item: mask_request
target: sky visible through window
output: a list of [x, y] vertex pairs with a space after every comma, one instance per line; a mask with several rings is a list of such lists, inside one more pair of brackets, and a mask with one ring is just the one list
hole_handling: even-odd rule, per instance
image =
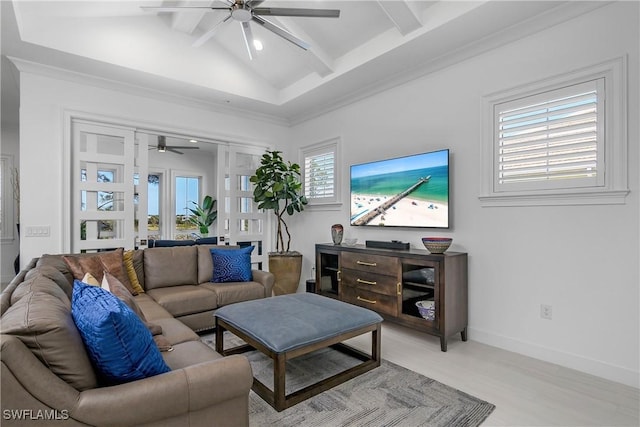
[[199, 198], [199, 179], [191, 177], [183, 177], [177, 176], [175, 186], [176, 194], [176, 215], [186, 215], [190, 213], [186, 208], [191, 208], [194, 206], [191, 202], [200, 203]]

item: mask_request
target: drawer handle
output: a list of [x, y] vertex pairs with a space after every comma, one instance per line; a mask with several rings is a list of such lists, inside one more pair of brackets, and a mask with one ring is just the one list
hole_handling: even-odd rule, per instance
[[397, 285], [397, 294], [400, 295], [401, 295], [402, 292], [401, 287], [402, 286], [401, 282], [398, 282]]
[[375, 285], [378, 283], [375, 281], [369, 281], [358, 278], [356, 281], [359, 283], [361, 283], [369, 285]]
[[377, 263], [373, 263], [361, 261], [358, 260], [356, 263], [359, 265], [369, 266], [372, 267], [376, 267], [377, 265]]
[[365, 299], [360, 297], [361, 296], [357, 296], [357, 300], [365, 302], [372, 304], [376, 304], [377, 302], [377, 301]]

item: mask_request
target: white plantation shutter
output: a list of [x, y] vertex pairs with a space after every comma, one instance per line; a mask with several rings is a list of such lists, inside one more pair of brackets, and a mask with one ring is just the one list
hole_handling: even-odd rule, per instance
[[573, 85], [495, 105], [496, 131], [495, 187], [497, 191], [525, 190], [547, 188], [570, 188], [600, 185], [604, 180], [603, 166], [604, 152], [604, 79], [598, 79]]
[[338, 203], [339, 199], [339, 192], [337, 172], [338, 156], [338, 144], [339, 138], [329, 140], [307, 146], [301, 149], [300, 156], [303, 169], [302, 171], [304, 186], [304, 194], [307, 198], [310, 205], [329, 205]]
[[305, 158], [305, 174], [304, 178], [305, 186], [305, 196], [310, 199], [333, 199], [335, 196], [335, 153], [333, 151], [312, 155]]

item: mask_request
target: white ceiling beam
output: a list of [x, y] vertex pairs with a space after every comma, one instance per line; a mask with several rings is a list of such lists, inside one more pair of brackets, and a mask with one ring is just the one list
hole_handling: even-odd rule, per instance
[[405, 0], [399, 1], [388, 1], [378, 0], [377, 3], [393, 23], [398, 30], [403, 36], [420, 28], [422, 24], [413, 9]]
[[[183, 12], [175, 12], [172, 14], [171, 27], [173, 29], [188, 34], [192, 34], [206, 14], [210, 12], [209, 8], [200, 10], [191, 10]], [[196, 3], [187, 1], [183, 1], [177, 6], [202, 6], [202, 3]]]
[[312, 39], [304, 30], [304, 29], [293, 21], [285, 18], [278, 18], [269, 16], [268, 19], [273, 22], [285, 28], [297, 37], [312, 45], [310, 49], [306, 51], [305, 59], [310, 67], [322, 77], [325, 77], [334, 72], [334, 60], [328, 53], [321, 48], [321, 44]]

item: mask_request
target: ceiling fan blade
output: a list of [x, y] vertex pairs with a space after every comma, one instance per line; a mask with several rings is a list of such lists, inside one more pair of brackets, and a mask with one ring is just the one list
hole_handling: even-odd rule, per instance
[[185, 150], [195, 149], [195, 150], [199, 149], [199, 147], [189, 146], [167, 146], [167, 149], [171, 148], [172, 149], [187, 149]]
[[303, 17], [319, 17], [338, 18], [340, 15], [340, 10], [332, 9], [311, 9], [289, 8], [252, 8], [252, 12], [257, 15], [272, 16], [280, 16]]
[[166, 150], [167, 151], [168, 151], [178, 154], [179, 154], [181, 155], [185, 153], [183, 153], [180, 151], [176, 150], [176, 149], [171, 147], [167, 147]]
[[214, 10], [230, 10], [230, 7], [226, 6], [193, 6], [171, 7], [163, 7], [145, 6], [141, 6], [141, 9], [145, 11], [160, 12], [175, 12], [192, 11], [196, 11], [205, 9]]
[[264, 2], [264, 0], [249, 0], [245, 2], [246, 6], [247, 6], [252, 9], [260, 4]]
[[202, 45], [211, 38], [220, 25], [227, 21], [231, 18], [232, 14], [230, 14], [221, 21], [216, 24], [199, 38], [194, 42], [192, 46], [197, 47], [201, 46]]
[[302, 49], [307, 50], [311, 47], [308, 43], [298, 38], [286, 30], [270, 22], [259, 16], [254, 15], [252, 18], [253, 21], [263, 26], [267, 29], [271, 31]]
[[252, 60], [256, 54], [255, 48], [253, 42], [253, 37], [249, 22], [241, 22], [241, 26], [242, 28], [245, 45], [247, 49], [250, 61]]

